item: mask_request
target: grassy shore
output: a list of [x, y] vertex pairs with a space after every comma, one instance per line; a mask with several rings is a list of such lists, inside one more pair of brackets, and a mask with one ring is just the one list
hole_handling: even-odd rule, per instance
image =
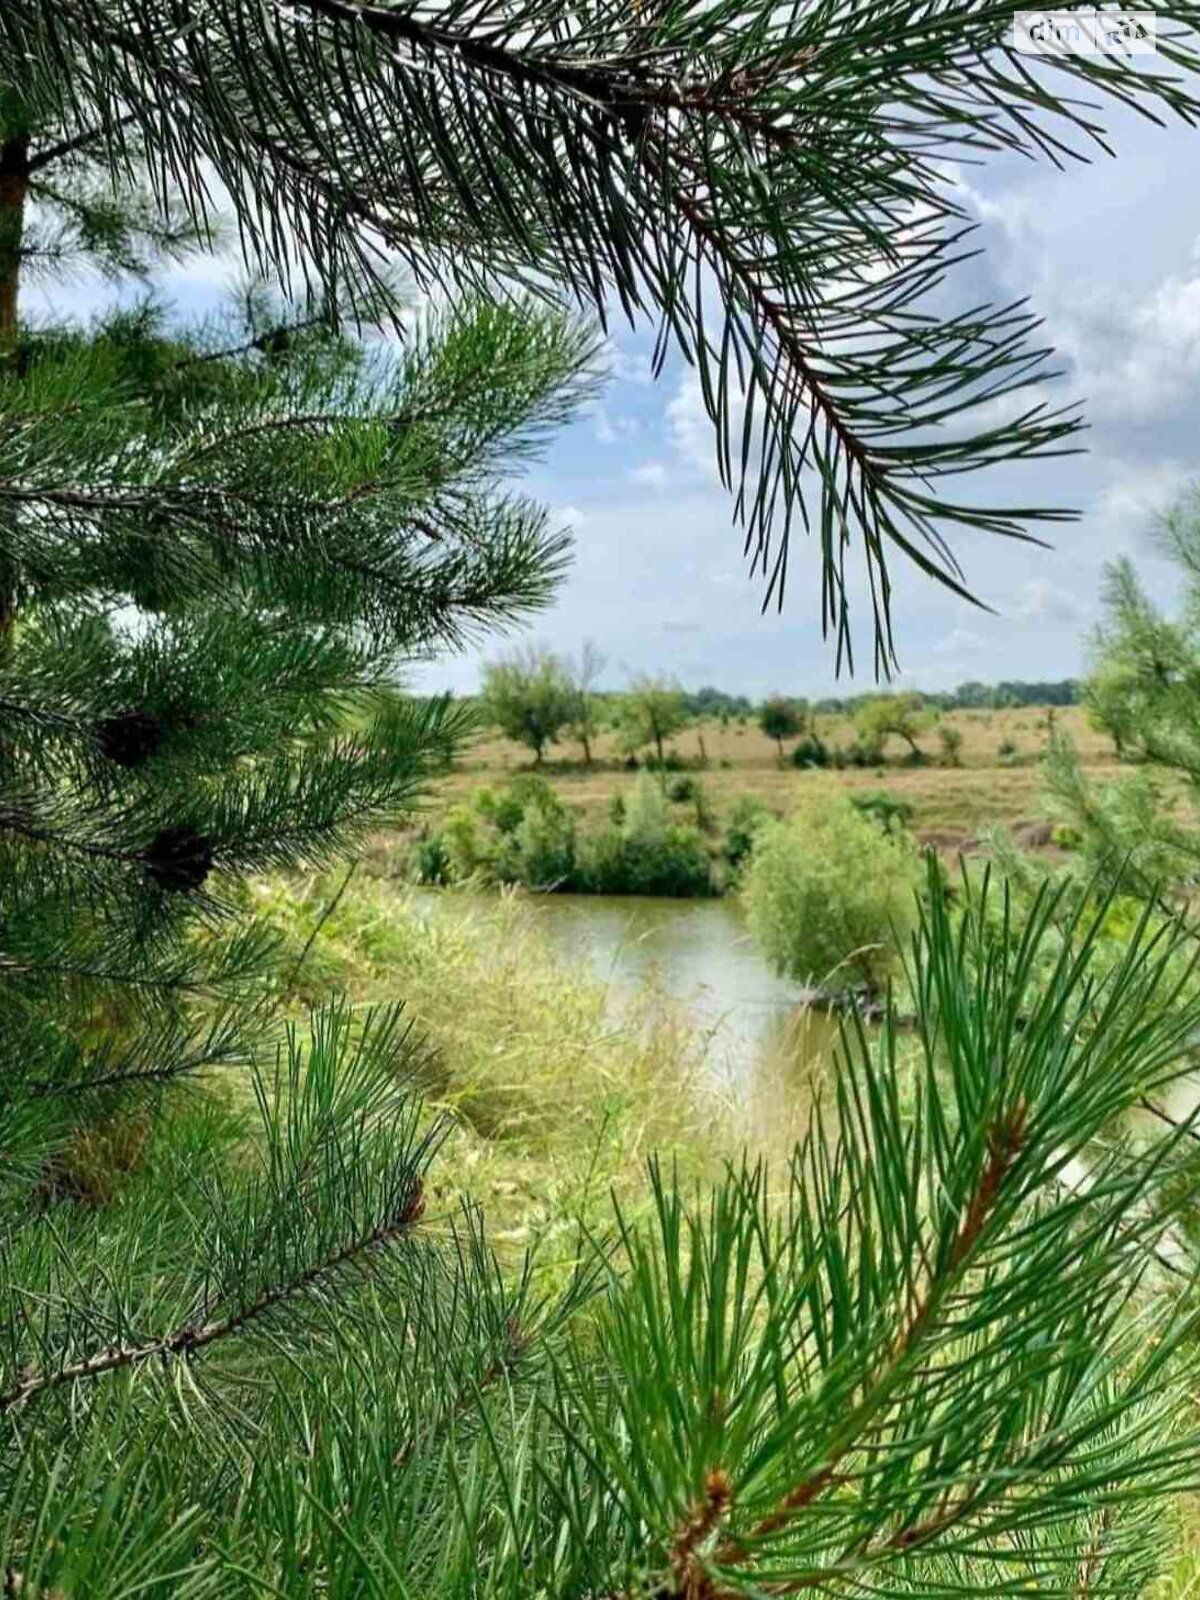
[[[1026, 707], [1009, 710], [951, 712], [943, 719], [962, 733], [961, 767], [938, 765], [939, 741], [933, 733], [923, 739], [928, 765], [905, 765], [906, 747], [893, 739], [882, 767], [836, 771], [835, 780], [852, 791], [887, 787], [913, 806], [913, 828], [920, 838], [950, 851], [968, 844], [982, 826], [998, 823], [1016, 829], [1037, 824], [1042, 815], [1040, 759], [1050, 733], [1046, 708]], [[737, 797], [754, 794], [779, 813], [785, 812], [804, 788], [822, 777], [780, 761], [777, 746], [751, 719], [695, 722], [668, 743], [668, 752], [689, 769], [696, 768], [718, 826]], [[593, 765], [584, 767], [579, 750], [568, 743], [550, 747], [543, 773], [586, 823], [600, 823], [607, 815], [614, 794], [630, 797], [638, 774], [626, 768], [614, 734], [604, 733], [595, 741]], [[530, 765], [529, 750], [498, 737], [483, 737], [465, 751], [439, 787], [429, 808], [433, 820], [450, 805], [466, 799], [481, 785], [498, 783]], [[1118, 772], [1112, 741], [1092, 728], [1080, 707], [1055, 711], [1055, 726], [1072, 736], [1086, 768], [1100, 777]], [[854, 734], [847, 720], [825, 715], [818, 719], [818, 733], [830, 748], [849, 745]]]
[[[339, 899], [336, 877], [258, 884], [254, 896], [298, 955], [321, 923], [290, 993], [296, 1005], [346, 985], [359, 1007], [404, 998], [415, 1027], [430, 1046], [422, 1082], [432, 1116], [445, 1116], [450, 1131], [435, 1165], [432, 1200], [449, 1213], [461, 1197], [483, 1206], [492, 1242], [512, 1265], [533, 1245], [543, 1275], [559, 1280], [577, 1258], [580, 1222], [601, 1231], [612, 1221], [612, 1198], [634, 1213], [647, 1198], [646, 1160], [655, 1152], [687, 1182], [703, 1183], [745, 1148], [779, 1162], [799, 1133], [801, 1100], [781, 1086], [772, 1108], [754, 1107], [723, 1094], [711, 1070], [710, 1039], [698, 1018], [652, 985], [618, 1000], [599, 979], [556, 956], [522, 894], [439, 896], [436, 912], [386, 879], [360, 872]], [[1177, 1534], [1155, 1600], [1196, 1600], [1200, 1595], [1200, 1506], [1189, 1500], [1180, 1504]], [[821, 1018], [827, 1063], [831, 1054], [828, 1018]]]

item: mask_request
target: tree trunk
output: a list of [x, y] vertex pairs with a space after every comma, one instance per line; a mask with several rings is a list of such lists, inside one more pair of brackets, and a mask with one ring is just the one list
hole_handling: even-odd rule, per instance
[[29, 139], [20, 135], [0, 145], [0, 341], [11, 339], [17, 332], [21, 252], [25, 207], [29, 185]]
[[661, 733], [656, 731], [654, 736], [657, 752], [658, 762], [660, 770], [663, 768], [664, 759], [663, 740]]
[[584, 757], [585, 765], [590, 766], [592, 763], [592, 759], [590, 747], [589, 735], [585, 732], [581, 734], [581, 741]]

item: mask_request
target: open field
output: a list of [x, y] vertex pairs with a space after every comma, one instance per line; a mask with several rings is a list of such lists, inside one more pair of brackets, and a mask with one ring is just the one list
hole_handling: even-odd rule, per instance
[[[935, 732], [922, 738], [929, 764], [917, 767], [906, 764], [904, 744], [892, 739], [883, 767], [820, 772], [797, 770], [787, 759], [781, 764], [776, 744], [762, 733], [754, 719], [695, 722], [668, 743], [668, 749], [686, 769], [700, 771], [705, 796], [718, 822], [737, 796], [753, 794], [782, 814], [807, 785], [833, 780], [851, 790], [888, 788], [914, 806], [913, 827], [920, 838], [949, 850], [965, 845], [988, 823], [1018, 828], [1042, 817], [1040, 757], [1049, 735], [1046, 708], [1022, 707], [1009, 710], [950, 711], [943, 720], [962, 732], [961, 767], [939, 766], [940, 745]], [[595, 739], [593, 766], [585, 767], [577, 747], [566, 744], [552, 746], [541, 771], [586, 821], [600, 821], [615, 794], [629, 795], [638, 773], [627, 769], [611, 731]], [[482, 785], [500, 783], [532, 765], [529, 751], [495, 736], [482, 738], [456, 762], [454, 771], [439, 781], [426, 810], [435, 816]], [[1073, 738], [1087, 767], [1099, 776], [1119, 771], [1110, 739], [1091, 727], [1082, 708], [1072, 707], [1054, 711], [1055, 725]], [[846, 718], [818, 717], [818, 733], [831, 750], [849, 745], [854, 734]], [[1016, 753], [1002, 759], [1000, 749], [1007, 741]]]

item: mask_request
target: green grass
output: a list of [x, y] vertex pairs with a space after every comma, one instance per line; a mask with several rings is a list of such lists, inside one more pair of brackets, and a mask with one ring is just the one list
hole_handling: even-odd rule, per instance
[[[709, 1040], [687, 1010], [650, 985], [619, 1006], [604, 983], [555, 955], [522, 895], [440, 896], [434, 917], [392, 881], [360, 872], [326, 918], [340, 884], [336, 877], [255, 884], [253, 896], [298, 956], [320, 923], [289, 998], [298, 1006], [344, 985], [359, 1006], [402, 998], [431, 1051], [421, 1077], [431, 1114], [449, 1117], [451, 1131], [434, 1168], [431, 1198], [447, 1210], [463, 1195], [483, 1206], [493, 1244], [514, 1263], [527, 1247], [537, 1245], [543, 1273], [558, 1280], [577, 1258], [579, 1220], [601, 1229], [611, 1220], [611, 1194], [632, 1212], [650, 1201], [645, 1160], [656, 1150], [688, 1180], [703, 1184], [745, 1145], [778, 1158], [800, 1131], [794, 1074], [765, 1085], [764, 1103], [737, 1106], [717, 1093], [708, 1057]], [[1200, 1600], [1200, 1502], [1185, 1500], [1155, 1600]], [[834, 1031], [828, 1017], [798, 1016], [786, 1054], [828, 1055]], [[819, 1038], [805, 1041], [803, 1033], [814, 1025]]]
[[[421, 1082], [431, 1114], [445, 1114], [452, 1129], [434, 1171], [442, 1201], [464, 1194], [484, 1207], [493, 1243], [514, 1253], [537, 1241], [546, 1260], [561, 1263], [575, 1247], [578, 1219], [601, 1226], [611, 1215], [610, 1194], [635, 1207], [646, 1193], [646, 1160], [653, 1151], [677, 1165], [685, 1180], [709, 1178], [739, 1143], [737, 1113], [717, 1089], [708, 1062], [709, 1040], [681, 1006], [650, 984], [617, 1007], [601, 981], [558, 958], [520, 896], [443, 897], [437, 917], [420, 914], [414, 900], [385, 879], [357, 877], [327, 919], [305, 960], [293, 998], [307, 1002], [344, 986], [358, 1006], [403, 999], [414, 1026], [429, 1047]], [[256, 901], [299, 952], [337, 890], [336, 878], [256, 885]]]

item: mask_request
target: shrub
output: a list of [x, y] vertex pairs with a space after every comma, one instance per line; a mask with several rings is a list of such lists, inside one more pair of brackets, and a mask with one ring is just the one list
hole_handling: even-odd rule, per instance
[[459, 804], [450, 808], [445, 816], [439, 842], [444, 853], [450, 882], [461, 883], [477, 876], [491, 879], [495, 856], [495, 846], [485, 818], [473, 805]]
[[737, 798], [731, 806], [721, 849], [722, 857], [731, 875], [736, 877], [750, 854], [757, 829], [773, 815], [767, 805], [755, 795], [742, 795]]
[[794, 765], [802, 769], [823, 768], [829, 765], [830, 753], [824, 742], [814, 734], [809, 734], [800, 739], [793, 748], [791, 758]]
[[666, 788], [667, 798], [674, 803], [685, 803], [694, 799], [699, 787], [698, 783], [691, 775], [681, 774], [672, 778]]
[[414, 840], [410, 849], [408, 861], [408, 878], [421, 885], [444, 886], [452, 882], [452, 864], [443, 835], [423, 832]]
[[937, 732], [942, 749], [941, 760], [943, 765], [949, 767], [957, 767], [961, 765], [961, 754], [963, 739], [962, 731], [955, 726], [943, 722], [938, 725]]
[[711, 865], [704, 839], [698, 829], [674, 824], [660, 787], [647, 775], [642, 775], [628, 803], [624, 826], [611, 827], [582, 843], [576, 884], [590, 892], [678, 897], [704, 896], [713, 893]]
[[469, 804], [454, 805], [447, 813], [439, 835], [419, 840], [410, 857], [410, 872], [421, 883], [460, 883], [475, 879], [494, 884], [517, 883], [540, 889], [569, 886], [575, 863], [575, 818], [548, 783], [533, 775], [519, 775], [501, 790], [478, 789]]
[[864, 791], [850, 797], [851, 803], [856, 810], [878, 825], [886, 834], [900, 834], [906, 830], [914, 814], [914, 805], [902, 797], [889, 790]]
[[756, 831], [744, 884], [749, 926], [769, 960], [783, 973], [801, 982], [815, 982], [832, 993], [864, 985], [879, 988], [895, 963], [896, 937], [913, 923], [917, 857], [906, 840], [885, 832], [840, 794], [810, 795], [785, 822], [765, 821]]
[[569, 887], [574, 873], [576, 848], [576, 832], [574, 817], [560, 799], [551, 793], [548, 798], [541, 796], [526, 806], [515, 834], [517, 849], [517, 881], [532, 888]]
[[835, 765], [862, 768], [878, 766], [882, 758], [882, 747], [874, 743], [867, 743], [857, 738], [849, 745], [838, 750], [835, 757]]

